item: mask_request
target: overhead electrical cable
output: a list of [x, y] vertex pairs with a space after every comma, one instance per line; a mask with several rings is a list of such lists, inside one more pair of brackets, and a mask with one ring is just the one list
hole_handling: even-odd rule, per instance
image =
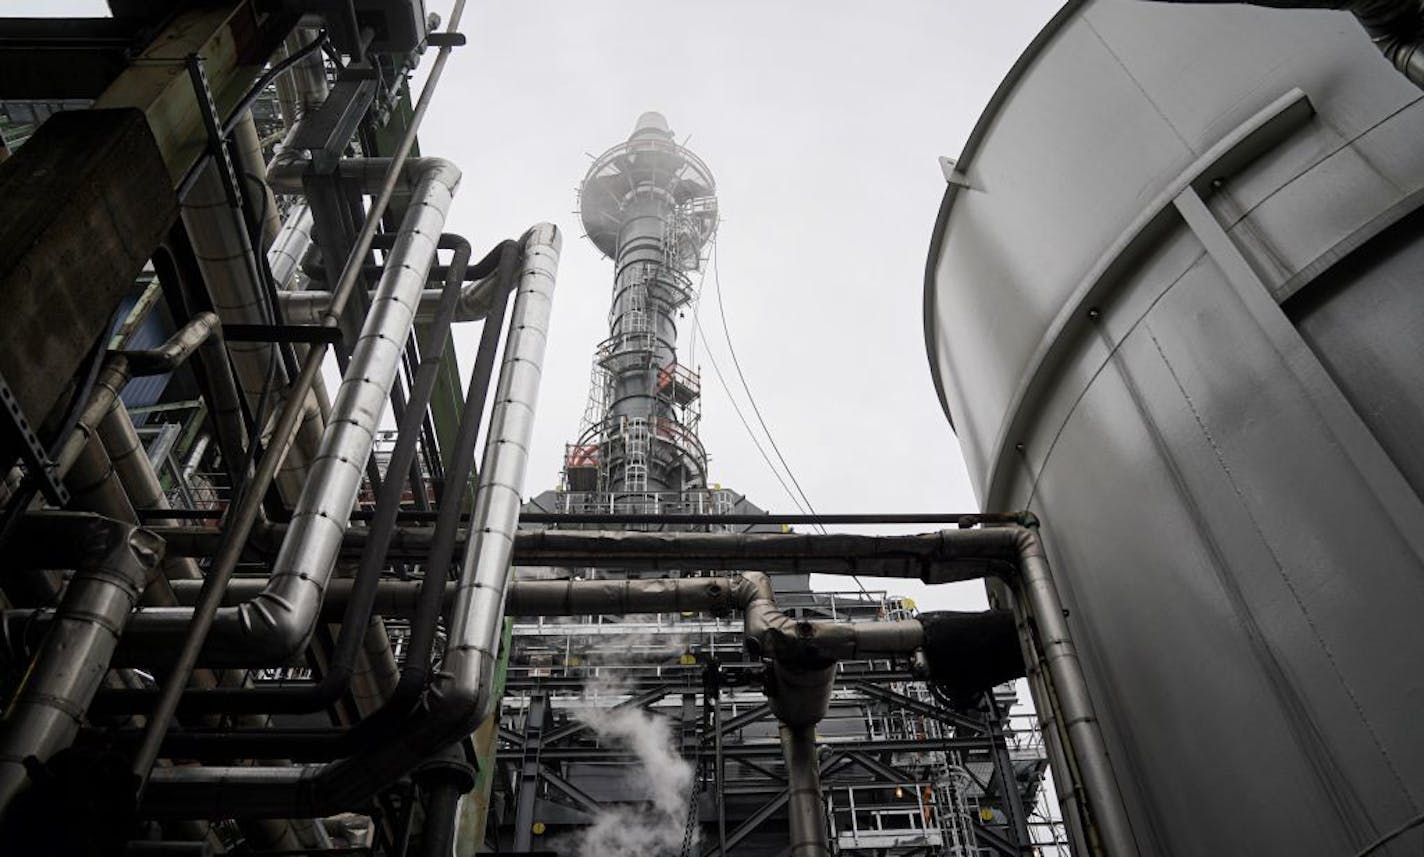
[[[729, 330], [720, 284], [720, 273], [717, 252], [717, 238], [712, 239], [712, 265], [717, 302], [726, 344], [742, 388], [767, 439], [790, 480], [810, 514], [815, 514], [814, 508], [779, 448], [755, 400], [740, 364]], [[824, 534], [827, 530], [821, 525], [816, 526]]]
[[[809, 514], [774, 464], [750, 425], [732, 392], [710, 348], [706, 348], [706, 353], [718, 380], [746, 432], [768, 467], [791, 501], [800, 512]], [[696, 328], [701, 331], [700, 318], [694, 312], [694, 320]], [[705, 330], [701, 335], [705, 343], [706, 337]]]
[[[802, 502], [797, 502], [793, 496], [793, 503], [799, 508], [808, 509], [810, 514], [816, 514], [815, 510], [778, 446], [755, 400], [740, 364], [729, 330], [720, 284], [720, 269], [717, 252], [717, 239], [715, 235], [711, 242], [712, 264], [714, 283], [725, 341], [743, 390], [765, 435]], [[867, 595], [871, 594], [858, 575], [851, 575], [852, 579], [863, 594]], [[825, 535], [828, 531], [824, 525], [816, 523], [815, 528]], [[711, 358], [711, 350], [709, 346], [706, 350]], [[722, 380], [720, 370], [718, 371], [719, 380]], [[718, 369], [714, 359], [713, 366]], [[786, 488], [785, 482], [781, 484]], [[723, 379], [724, 389], [726, 385]]]

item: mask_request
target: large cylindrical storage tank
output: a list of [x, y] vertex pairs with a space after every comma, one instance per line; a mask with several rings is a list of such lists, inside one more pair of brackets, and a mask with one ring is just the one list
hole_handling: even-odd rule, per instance
[[[1349, 13], [1107, 1], [1069, 3], [1021, 58], [980, 120], [954, 170], [936, 224], [927, 270], [925, 320], [930, 363], [984, 509], [1037, 512], [1141, 854], [1158, 855], [1352, 855], [1424, 812], [1424, 210], [1424, 102], [1419, 91], [1388, 65]], [[1418, 854], [1424, 828], [1415, 828], [1372, 854]]]

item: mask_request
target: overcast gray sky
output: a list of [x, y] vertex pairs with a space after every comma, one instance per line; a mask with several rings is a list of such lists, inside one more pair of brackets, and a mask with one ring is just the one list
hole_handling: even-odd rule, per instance
[[[421, 134], [422, 151], [457, 161], [465, 176], [448, 228], [472, 239], [478, 251], [543, 219], [558, 224], [565, 238], [527, 494], [557, 485], [564, 443], [574, 440], [587, 395], [592, 349], [605, 337], [612, 268], [580, 234], [574, 193], [593, 156], [627, 138], [639, 113], [656, 109], [715, 173], [723, 221], [717, 241], [717, 262], [730, 332], [756, 401], [812, 504], [821, 512], [973, 511], [976, 507], [953, 436], [933, 392], [923, 344], [921, 302], [927, 247], [944, 184], [937, 156], [955, 156], [1004, 73], [1059, 4], [1056, 0], [860, 0], [724, 0], [696, 3], [683, 0], [471, 0], [460, 28], [470, 41], [453, 55]], [[736, 417], [704, 353], [710, 346], [737, 392], [709, 274], [701, 318], [709, 339], [697, 345], [704, 397], [701, 438], [712, 457], [712, 479], [774, 512], [795, 511]], [[978, 583], [929, 590], [912, 582], [865, 582], [916, 596], [923, 608], [974, 608], [984, 600]], [[0, 14], [105, 14], [100, 0], [0, 0]], [[475, 332], [462, 332], [462, 368], [468, 371]], [[429, 7], [446, 16], [452, 3], [440, 0]], [[851, 588], [850, 580], [825, 579], [818, 584]], [[691, 325], [682, 326], [684, 360]]]
[[[553, 324], [526, 494], [557, 484], [563, 446], [574, 439], [586, 398], [592, 349], [605, 336], [612, 267], [580, 234], [574, 193], [593, 156], [625, 139], [642, 111], [662, 111], [680, 140], [707, 161], [717, 178], [722, 224], [716, 246], [729, 329], [751, 388], [778, 443], [816, 509], [823, 512], [970, 511], [976, 508], [953, 435], [936, 401], [923, 345], [921, 306], [926, 253], [944, 182], [936, 157], [957, 155], [980, 112], [1008, 68], [1059, 4], [1051, 0], [847, 2], [658, 2], [534, 2], [471, 2], [461, 27], [471, 43], [454, 54], [421, 134], [423, 151], [456, 159], [466, 175], [450, 224], [482, 247], [547, 219], [565, 234]], [[710, 341], [698, 345], [704, 390], [702, 438], [712, 458], [712, 479], [773, 511], [795, 511], [739, 422], [703, 353], [710, 345], [735, 389], [710, 275], [705, 279], [701, 321]], [[978, 583], [935, 592], [886, 580], [895, 591], [913, 590], [922, 607], [972, 607], [983, 603]], [[685, 355], [691, 318], [681, 330]], [[851, 588], [850, 580], [819, 582]]]

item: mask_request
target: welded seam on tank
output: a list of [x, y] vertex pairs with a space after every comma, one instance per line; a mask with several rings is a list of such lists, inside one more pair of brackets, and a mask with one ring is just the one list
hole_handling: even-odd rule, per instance
[[1279, 122], [1297, 119], [1300, 105], [1304, 104], [1310, 117], [1315, 114], [1307, 96], [1296, 87], [1280, 96], [1214, 143], [1172, 180], [1141, 210], [1075, 286], [1059, 314], [1055, 315], [1020, 375], [1020, 379], [995, 432], [989, 450], [983, 500], [988, 507], [1004, 505], [1015, 437], [1042, 403], [1045, 383], [1043, 368], [1054, 364], [1056, 355], [1070, 347], [1070, 341], [1083, 335], [1078, 315], [1124, 286], [1126, 270], [1152, 245], [1154, 235], [1161, 235], [1183, 215], [1175, 204], [1179, 197], [1222, 163], [1253, 153], [1237, 163], [1238, 169], [1262, 156], [1262, 135], [1280, 134]]
[[[1348, 149], [1358, 149], [1358, 143], [1400, 115], [1424, 102], [1424, 94], [1421, 94], [1367, 127], [1357, 132], [1353, 137], [1347, 138], [1322, 118], [1321, 122], [1338, 135], [1340, 144], [1319, 155], [1283, 180], [1276, 188], [1248, 208], [1240, 211], [1239, 216], [1222, 225], [1229, 230], [1242, 220], [1249, 218], [1255, 211], [1302, 178], [1320, 167], [1324, 163]], [[1406, 196], [1419, 192], [1420, 188], [1404, 188], [1374, 167], [1370, 161], [1357, 151], [1362, 161], [1369, 166], [1377, 177]]]
[[1408, 801], [1411, 809], [1418, 810], [1419, 806], [1352, 687], [1340, 668], [1333, 651], [1322, 634], [1316, 621], [1256, 517], [1229, 464], [1222, 449], [1201, 415], [1149, 324], [1145, 330], [1152, 342], [1214, 456], [1253, 530], [1270, 557], [1273, 565], [1330, 666], [1332, 672], [1347, 696], [1385, 764]]
[[[1165, 297], [1208, 255], [1204, 248], [1151, 302], [1138, 317], [1134, 319], [1115, 343], [1100, 322], [1094, 326], [1107, 348], [1107, 353], [1076, 395], [1058, 425], [1041, 458], [1042, 464], [1036, 472], [1028, 467], [1027, 457], [1023, 457], [1025, 468], [1029, 470], [1031, 478], [1030, 490], [1023, 506], [1027, 511], [1032, 509], [1042, 475], [1063, 433], [1077, 411], [1079, 406], [1105, 369], [1112, 364], [1122, 346]], [[1069, 359], [1065, 358], [1065, 367]]]
[[1172, 132], [1185, 149], [1194, 156], [1198, 156], [1202, 153], [1188, 141], [1130, 69], [1120, 56], [1096, 28], [1090, 18], [1091, 10], [1086, 10], [1080, 19], [1084, 25], [1099, 43], [1157, 116]]
[[[1212, 570], [1246, 636], [1251, 652], [1266, 674], [1272, 693], [1285, 713], [1292, 737], [1341, 823], [1357, 841], [1362, 841], [1378, 830], [1372, 819], [1369, 830], [1362, 830], [1357, 821], [1366, 812], [1353, 791], [1347, 794], [1341, 792], [1338, 784], [1344, 781], [1343, 771], [1297, 690], [1286, 673], [1274, 649], [1264, 635], [1240, 588], [1226, 571], [1227, 565], [1223, 552], [1192, 496], [1182, 469], [1161, 433], [1126, 362], [1115, 352], [1112, 362], [1172, 482], [1176, 495], [1209, 557]], [[1128, 761], [1142, 773], [1134, 755], [1129, 752]], [[1155, 820], [1155, 802], [1148, 801], [1148, 810]], [[1151, 782], [1150, 778], [1139, 777], [1138, 782]], [[1144, 321], [1141, 326], [1147, 331], [1150, 324]]]

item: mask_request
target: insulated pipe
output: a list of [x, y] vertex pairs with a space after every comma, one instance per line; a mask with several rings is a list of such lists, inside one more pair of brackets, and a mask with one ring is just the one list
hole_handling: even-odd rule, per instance
[[[645, 569], [700, 569], [706, 571], [763, 571], [846, 574], [923, 579], [934, 583], [978, 579], [1012, 572], [1016, 556], [1012, 547], [990, 530], [957, 530], [929, 533], [885, 536], [839, 533], [750, 533], [648, 532], [605, 530], [520, 529], [515, 536], [515, 564], [524, 566], [597, 567]], [[197, 556], [211, 556], [222, 534], [218, 528], [154, 526], [153, 530], [166, 539], [170, 553]], [[396, 529], [387, 556], [404, 560], [421, 560], [429, 552], [435, 529], [427, 526], [409, 526]], [[285, 524], [270, 524], [257, 530], [249, 546], [254, 557], [269, 556], [286, 532]], [[371, 531], [364, 527], [348, 528], [342, 544], [343, 557], [361, 554]]]
[[[275, 323], [262, 291], [247, 230], [241, 214], [231, 206], [216, 166], [211, 163], [204, 167], [182, 203], [182, 217], [214, 306], [224, 323], [261, 325]], [[276, 344], [255, 342], [232, 342], [227, 347], [249, 409], [255, 411], [270, 380], [275, 396], [271, 401], [274, 414], [282, 409], [287, 393], [287, 376]], [[324, 427], [317, 397], [303, 392], [300, 399], [304, 407], [298, 438], [285, 457], [277, 481], [279, 491], [287, 503], [296, 501]], [[272, 446], [273, 427], [260, 426], [265, 445]]]
[[516, 288], [523, 257], [522, 247], [516, 252], [500, 253], [498, 272], [502, 292], [482, 330], [446, 472], [447, 478], [428, 551], [421, 559], [426, 572], [416, 596], [405, 660], [396, 686], [383, 708], [368, 718], [347, 736], [354, 741], [382, 741], [399, 729], [428, 687], [437, 627], [441, 618], [444, 584], [452, 568], [459, 520], [468, 498], [473, 501], [476, 488], [475, 454], [485, 407], [490, 389], [509, 295]]
[[458, 807], [461, 796], [471, 791], [475, 785], [475, 771], [464, 761], [464, 753], [456, 746], [452, 746], [416, 770], [412, 778], [423, 794], [424, 820], [421, 831], [419, 857], [451, 857], [455, 845], [458, 823]]
[[[385, 563], [405, 480], [393, 476], [382, 482], [376, 504], [377, 516], [354, 578], [338, 578], [328, 583], [328, 598], [323, 601], [323, 621], [341, 621], [334, 655], [324, 668], [321, 682], [304, 688], [223, 689], [184, 696], [183, 705], [191, 710], [286, 712], [319, 711], [329, 706], [350, 688], [364, 632], [369, 650], [372, 636], [385, 641], [384, 626], [373, 620], [373, 606], [382, 569]], [[446, 298], [425, 349], [398, 432], [399, 439], [387, 465], [388, 475], [406, 473], [413, 460], [422, 420], [445, 354], [450, 346], [450, 324], [471, 251], [468, 243], [451, 235], [444, 240], [455, 245], [455, 255], [448, 275]], [[504, 271], [503, 279], [513, 283], [515, 267], [508, 261], [521, 253], [517, 241], [502, 242], [473, 268], [477, 272]], [[262, 589], [248, 589], [246, 597], [232, 601], [236, 580], [227, 586], [225, 603], [238, 604], [261, 595]], [[339, 588], [347, 595], [338, 611], [331, 611], [330, 589]], [[379, 661], [390, 663], [389, 675], [396, 673], [389, 655]], [[472, 393], [473, 401], [481, 407], [485, 397]], [[120, 695], [142, 699], [143, 693]], [[432, 626], [438, 617], [432, 613], [428, 621]], [[450, 498], [458, 508], [458, 497]]]
[[788, 823], [790, 843], [789, 857], [826, 857], [830, 854], [825, 811], [820, 785], [819, 766], [814, 725], [792, 726], [782, 722], [779, 732], [788, 781]]
[[[333, 404], [332, 419], [322, 439], [264, 591], [247, 603], [218, 611], [199, 660], [209, 666], [254, 667], [293, 663], [305, 649], [315, 626], [324, 588], [330, 581], [349, 514], [357, 498], [374, 437], [414, 321], [414, 309], [436, 252], [436, 242], [461, 174], [450, 162], [428, 158], [415, 161], [425, 172], [419, 180], [415, 202], [406, 211], [391, 258]], [[191, 619], [193, 611], [156, 609], [136, 617], [124, 642], [136, 662], [167, 661]]]
[[299, 318], [287, 312], [288, 299], [306, 293], [290, 291], [294, 287], [302, 258], [312, 244], [313, 215], [307, 202], [300, 202], [292, 209], [268, 251], [268, 260], [274, 283], [279, 290], [279, 302], [288, 323], [320, 324], [322, 314], [331, 301], [328, 292], [321, 312]]
[[1066, 614], [1054, 583], [1041, 542], [1035, 530], [1023, 527], [1017, 532], [1020, 558], [1016, 597], [1023, 597], [1026, 617], [1031, 621], [1036, 647], [1045, 663], [1049, 686], [1047, 690], [1055, 703], [1052, 707], [1066, 734], [1077, 778], [1062, 777], [1060, 783], [1077, 782], [1084, 791], [1090, 819], [1100, 838], [1103, 852], [1114, 857], [1137, 854], [1138, 850], [1111, 767], [1105, 742], [1089, 694], [1087, 682], [1065, 618]]
[[[285, 317], [291, 324], [312, 324], [317, 322], [325, 312], [331, 301], [331, 292], [305, 290], [282, 292], [279, 300]], [[461, 292], [454, 321], [460, 323], [482, 320], [488, 315], [499, 290], [496, 278], [488, 277], [465, 284]], [[416, 315], [417, 323], [432, 323], [443, 289], [426, 288], [422, 293]]]
[[[72, 742], [79, 729], [84, 712], [106, 674], [114, 647], [163, 551], [162, 541], [144, 529], [95, 515], [68, 513], [35, 513], [22, 522], [22, 537], [10, 542], [21, 547], [6, 554], [11, 568], [33, 563], [74, 565], [76, 572], [66, 588], [52, 624], [0, 725], [0, 816], [29, 779], [23, 760], [34, 755], [42, 762]], [[35, 555], [22, 556], [29, 548]]]
[[[222, 591], [240, 559], [243, 544], [260, 514], [262, 497], [274, 481], [281, 458], [289, 451], [297, 432], [307, 396], [319, 376], [326, 349], [325, 345], [311, 347], [292, 386], [293, 397], [283, 406], [277, 418], [273, 441], [235, 508], [231, 510], [227, 537], [213, 561], [190, 625], [186, 628], [178, 659], [162, 688], [162, 695], [149, 719], [144, 738], [134, 758], [133, 769], [139, 780], [140, 798], [156, 760], [162, 741], [175, 714], [183, 686], [193, 669], [219, 608]], [[333, 303], [322, 326], [335, 327], [357, 281], [362, 264], [395, 189], [452, 48], [449, 44], [441, 47], [383, 181], [335, 289]], [[454, 32], [463, 13], [465, 0], [456, 0], [449, 27]], [[374, 306], [365, 321], [370, 325], [381, 309]], [[349, 514], [349, 506], [340, 512], [343, 523]]]
[[216, 818], [297, 814], [323, 816], [356, 806], [436, 752], [470, 733], [488, 712], [491, 680], [502, 626], [504, 598], [545, 346], [560, 241], [556, 227], [541, 223], [526, 236], [524, 255], [476, 499], [473, 530], [477, 534], [467, 547], [449, 627], [442, 668], [408, 725], [390, 740], [366, 745], [356, 756], [330, 765], [294, 768], [171, 768], [154, 771], [144, 810], [157, 816]]
[[118, 352], [127, 362], [133, 376], [146, 376], [170, 373], [183, 363], [219, 329], [219, 320], [216, 314], [211, 312], [200, 312], [195, 315], [158, 348], [149, 350]]
[[[132, 519], [133, 509], [169, 509], [167, 497], [121, 400], [115, 399], [99, 428], [99, 439], [112, 462], [113, 472], [132, 506], [123, 505], [123, 509]], [[274, 847], [293, 848], [317, 843], [315, 826], [311, 821], [264, 820], [243, 825], [249, 840], [260, 831], [264, 842]], [[170, 588], [173, 579], [201, 585], [201, 573], [192, 558], [165, 554], [162, 573], [167, 580], [157, 578], [144, 589], [143, 603], [170, 606], [176, 603]], [[170, 371], [182, 356], [171, 347], [150, 352], [147, 359], [140, 358], [136, 363], [161, 371]], [[220, 681], [206, 670], [193, 672], [189, 686], [202, 692], [210, 692]], [[263, 719], [249, 718], [242, 722], [247, 726], [262, 725]], [[242, 683], [246, 675], [238, 673], [227, 676]], [[191, 348], [197, 347], [190, 337], [185, 340]], [[91, 441], [90, 448], [100, 448]], [[181, 338], [177, 334], [170, 343]], [[245, 692], [253, 691], [249, 684]]]
[[[766, 689], [776, 714], [784, 721], [797, 726], [812, 726], [824, 716], [839, 659], [912, 652], [923, 645], [925, 633], [918, 619], [890, 622], [809, 622], [794, 619], [776, 611], [770, 578], [763, 574], [750, 572], [734, 577], [653, 579], [645, 580], [561, 580], [511, 581], [507, 588], [505, 615], [511, 617], [582, 615], [621, 615], [670, 612], [707, 612], [724, 615], [736, 609], [743, 611], [748, 649], [758, 658], [776, 652], [774, 681]], [[390, 581], [385, 593], [401, 593], [399, 605], [380, 597], [373, 606], [387, 615], [413, 612], [420, 582]], [[327, 750], [361, 746], [352, 729], [343, 735], [333, 734]], [[269, 752], [310, 752], [313, 747], [284, 745], [285, 735], [270, 742]], [[194, 735], [189, 743], [175, 736], [173, 753], [190, 753], [205, 737]], [[334, 581], [330, 601], [351, 593], [351, 581]], [[255, 746], [264, 743], [262, 732], [228, 733], [253, 740]], [[6, 614], [6, 627], [14, 627], [21, 610]], [[447, 598], [453, 599], [459, 585], [446, 586]], [[232, 755], [248, 755], [248, 747]]]

